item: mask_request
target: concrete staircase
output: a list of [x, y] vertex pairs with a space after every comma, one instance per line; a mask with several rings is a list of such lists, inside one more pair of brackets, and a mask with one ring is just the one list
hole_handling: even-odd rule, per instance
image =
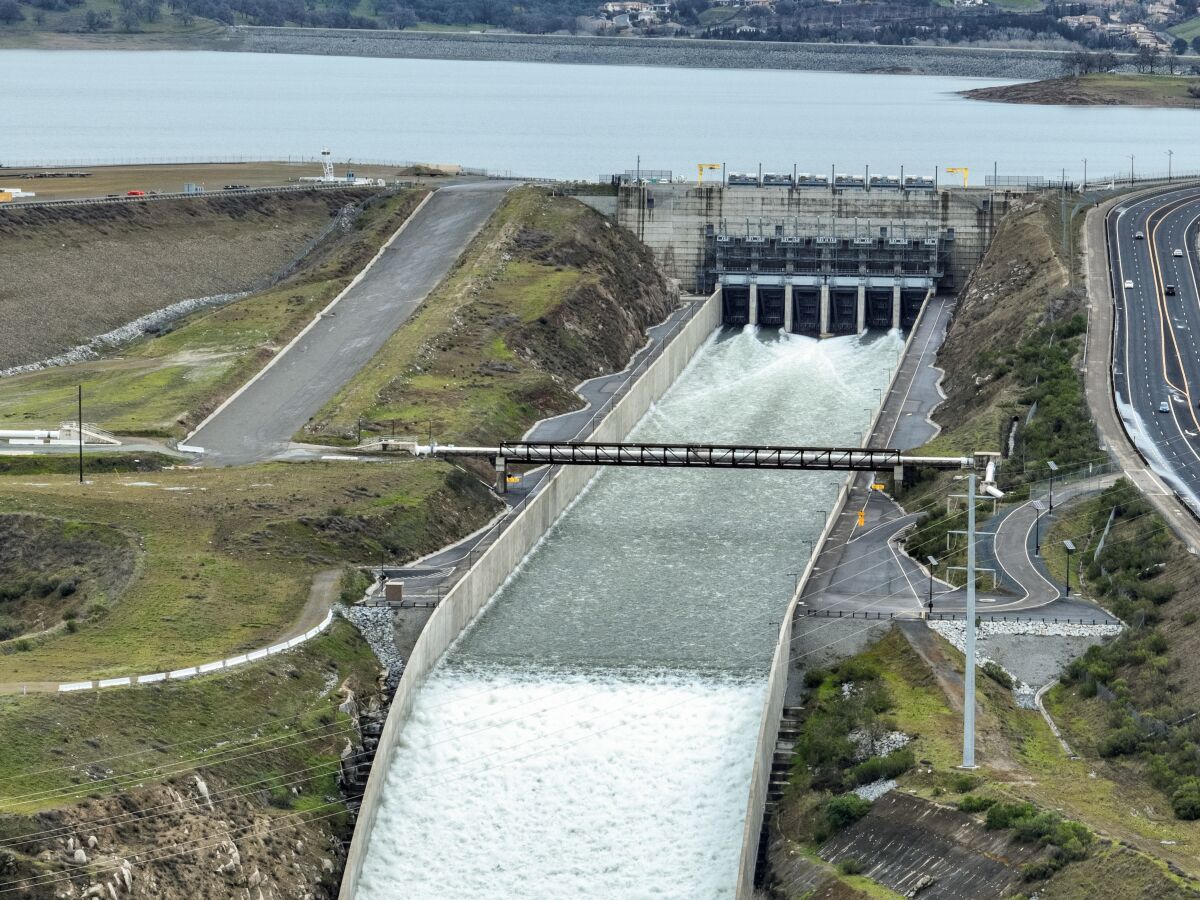
[[804, 708], [785, 706], [782, 710], [771, 770], [769, 776], [762, 830], [759, 840], [756, 867], [756, 884], [761, 884], [761, 878], [768, 870], [768, 853], [770, 845], [770, 828], [775, 813], [786, 791], [792, 766], [794, 749], [801, 732], [801, 714]]

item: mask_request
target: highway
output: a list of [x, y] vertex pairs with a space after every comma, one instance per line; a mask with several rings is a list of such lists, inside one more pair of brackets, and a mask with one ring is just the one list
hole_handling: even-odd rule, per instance
[[1117, 410], [1129, 436], [1155, 473], [1170, 484], [1194, 512], [1200, 512], [1200, 351], [1200, 258], [1197, 254], [1197, 228], [1200, 221], [1200, 188], [1192, 186], [1118, 204], [1109, 212], [1105, 224], [1115, 315], [1113, 338], [1113, 386]]

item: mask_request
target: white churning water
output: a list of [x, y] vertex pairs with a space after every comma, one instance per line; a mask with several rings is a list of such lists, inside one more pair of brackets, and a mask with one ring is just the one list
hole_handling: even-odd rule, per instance
[[[816, 473], [635, 469], [604, 469], [429, 677], [395, 752], [359, 887], [363, 900], [478, 898], [732, 898], [767, 668], [793, 582], [833, 500], [839, 476]], [[748, 330], [718, 333], [631, 436], [644, 440], [857, 445], [903, 341], [898, 333], [818, 340]]]

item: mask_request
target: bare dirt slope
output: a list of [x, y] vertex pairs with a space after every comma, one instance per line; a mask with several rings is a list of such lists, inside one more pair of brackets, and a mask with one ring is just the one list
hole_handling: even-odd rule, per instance
[[1055, 309], [1047, 309], [1047, 298], [1068, 288], [1068, 271], [1050, 237], [1046, 207], [1038, 202], [1014, 210], [1002, 220], [988, 253], [967, 283], [937, 361], [945, 372], [942, 386], [948, 397], [933, 416], [947, 428], [959, 425], [981, 408], [993, 404], [1009, 384], [1003, 373], [992, 366], [990, 361], [1013, 348], [1044, 319], [1054, 315]]
[[182, 300], [248, 290], [261, 285], [283, 267], [347, 205], [370, 195], [361, 189], [257, 196], [214, 196], [202, 199], [88, 206], [13, 208], [0, 212], [0, 258], [4, 259], [4, 277], [0, 282], [0, 368], [36, 361], [81, 343], [144, 314]]

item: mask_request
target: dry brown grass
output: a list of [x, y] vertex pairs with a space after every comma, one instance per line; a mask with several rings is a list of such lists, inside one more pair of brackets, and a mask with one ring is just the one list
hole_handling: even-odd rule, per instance
[[346, 205], [370, 194], [361, 190], [260, 196], [216, 196], [204, 199], [58, 208], [10, 209], [0, 213], [0, 256], [5, 262], [4, 278], [0, 283], [0, 368], [35, 361], [70, 348], [147, 313], [182, 300], [250, 289], [260, 285], [294, 257]]

